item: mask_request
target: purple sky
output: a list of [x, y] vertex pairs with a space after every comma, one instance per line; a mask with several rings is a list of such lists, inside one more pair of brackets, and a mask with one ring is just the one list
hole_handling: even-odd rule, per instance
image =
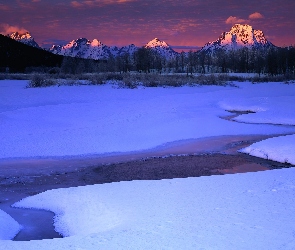
[[210, 41], [216, 40], [223, 31], [229, 31], [234, 23], [246, 23], [264, 32], [268, 40], [279, 46], [295, 44], [295, 0], [223, 0], [145, 0], [79, 0], [75, 1], [69, 0], [62, 1], [58, 0], [12, 0], [8, 1], [0, 0], [0, 32], [5, 34], [17, 30], [28, 30], [40, 46], [48, 46], [54, 44], [64, 44], [80, 37], [84, 37], [90, 40], [96, 38], [106, 45], [116, 45], [120, 46], [133, 43], [138, 46], [142, 46], [152, 39], [157, 37], [171, 45], [180, 48], [201, 46]]

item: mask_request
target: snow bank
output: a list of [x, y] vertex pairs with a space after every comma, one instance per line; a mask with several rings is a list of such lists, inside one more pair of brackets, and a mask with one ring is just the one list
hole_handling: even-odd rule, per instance
[[246, 91], [242, 91], [236, 96], [233, 95], [223, 100], [219, 103], [220, 107], [226, 110], [245, 111], [251, 111], [257, 113], [246, 114], [238, 116], [234, 120], [239, 122], [252, 123], [278, 124], [285, 125], [295, 125], [295, 117], [294, 113], [295, 101], [295, 85], [290, 85], [279, 83], [269, 83], [259, 84], [241, 83], [241, 86], [245, 89], [253, 91], [253, 93]]
[[[27, 206], [30, 208], [35, 208], [49, 210], [55, 212], [54, 222], [55, 230], [64, 236], [71, 236], [79, 234], [89, 234], [103, 231], [107, 231], [115, 227], [120, 224], [124, 215], [123, 211], [120, 211], [119, 207], [115, 208], [110, 199], [113, 197], [108, 198], [108, 202], [103, 202], [106, 197], [107, 193], [116, 191], [116, 186], [114, 191], [107, 190], [105, 194], [101, 194], [102, 190], [88, 186], [89, 187], [73, 188], [68, 188], [55, 190], [55, 192], [46, 191], [34, 197], [34, 202], [32, 203], [32, 197], [23, 200], [13, 205], [13, 207]], [[59, 197], [58, 202], [51, 202], [57, 199], [55, 197]], [[118, 205], [117, 203], [113, 203]]]
[[[291, 85], [276, 83], [267, 83], [263, 84], [251, 85], [250, 89], [255, 93], [252, 94], [246, 91], [241, 93], [239, 96], [232, 96], [219, 102], [219, 106], [227, 110], [246, 111], [252, 111], [257, 113], [243, 114], [233, 119], [236, 121], [246, 123], [268, 124], [295, 125], [295, 117], [294, 113], [295, 101], [295, 85]], [[295, 164], [295, 135], [288, 135], [269, 139], [256, 143], [244, 149], [240, 150], [240, 152], [247, 153], [251, 155], [280, 162]], [[242, 83], [243, 88], [248, 88], [247, 84]]]
[[276, 170], [242, 174], [152, 181], [138, 181], [114, 183], [48, 191], [25, 199], [17, 203], [16, 207], [32, 207], [52, 210], [57, 214], [56, 223], [58, 230], [71, 237], [60, 239], [25, 242], [14, 242], [0, 241], [0, 249], [131, 249], [276, 249], [295, 249], [295, 240], [294, 236], [295, 226], [293, 221], [295, 209], [295, 169], [281, 169]]
[[[15, 237], [19, 231], [20, 231], [21, 227], [12, 217], [2, 210], [0, 210], [0, 232], [0, 240], [9, 240]], [[0, 245], [1, 247], [1, 242]]]
[[254, 156], [267, 159], [273, 160], [278, 162], [289, 163], [295, 165], [295, 135], [289, 135], [287, 136], [282, 136], [265, 140], [255, 143], [250, 146], [240, 150], [240, 152], [247, 153]]

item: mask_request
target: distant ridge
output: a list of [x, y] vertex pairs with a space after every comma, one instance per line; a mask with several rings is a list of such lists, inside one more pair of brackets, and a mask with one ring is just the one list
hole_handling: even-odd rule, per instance
[[80, 38], [75, 40], [74, 40], [67, 44], [63, 46], [57, 45], [53, 45], [49, 51], [56, 54], [67, 56], [98, 60], [102, 59], [105, 60], [111, 57], [115, 57], [122, 54], [127, 53], [131, 54], [135, 52], [138, 48], [133, 44], [119, 48], [120, 47], [114, 46], [110, 47], [105, 45], [100, 41], [96, 39], [92, 41], [85, 38]]
[[[256, 30], [251, 26], [247, 24], [234, 24], [229, 32], [223, 32], [217, 40], [205, 44], [199, 51], [200, 52], [213, 53], [219, 50], [228, 51], [237, 50], [242, 48], [257, 49], [264, 50], [275, 47], [274, 45], [265, 38], [264, 33], [260, 30]], [[86, 59], [105, 60], [119, 56], [128, 55], [132, 56], [141, 47], [138, 47], [133, 44], [121, 47], [104, 45], [100, 40], [96, 39], [91, 41], [85, 38], [78, 38], [80, 39], [73, 40], [67, 44], [62, 46], [60, 45], [53, 45], [48, 51], [57, 55], [67, 56]], [[165, 42], [157, 38], [154, 38], [143, 46], [145, 48], [150, 49], [158, 54], [161, 58], [165, 58], [167, 60], [175, 59], [179, 53], [173, 50], [173, 48]], [[24, 44], [29, 45], [36, 48], [40, 48], [28, 31], [23, 34], [14, 31], [9, 37]]]
[[74, 40], [67, 44], [63, 46], [55, 45], [53, 45], [49, 51], [55, 54], [74, 57], [82, 58], [87, 59], [96, 59], [94, 60], [103, 59], [107, 59], [109, 58], [109, 54], [108, 47], [100, 42], [99, 40], [95, 39], [92, 41], [87, 40], [89, 39], [84, 38], [80, 38], [75, 40]]
[[[115, 57], [120, 55], [127, 54], [131, 55], [140, 48], [132, 44], [127, 46], [119, 47], [115, 46], [109, 47], [101, 43], [99, 40], [95, 39], [92, 42], [85, 38], [81, 38], [72, 41], [66, 45], [62, 46], [57, 45], [53, 45], [49, 51], [55, 54], [82, 58], [89, 59], [108, 59], [111, 57]], [[156, 38], [149, 42], [143, 47], [149, 48], [158, 53], [162, 56], [169, 59], [173, 57], [177, 54], [166, 42], [162, 41]]]

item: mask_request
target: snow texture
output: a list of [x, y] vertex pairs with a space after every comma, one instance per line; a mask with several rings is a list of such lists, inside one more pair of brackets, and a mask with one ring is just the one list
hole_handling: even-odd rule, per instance
[[[198, 87], [119, 89], [112, 85], [96, 86], [67, 86], [31, 89], [25, 88], [27, 81], [0, 81], [0, 133], [1, 145], [0, 158], [65, 156], [76, 155], [103, 154], [149, 149], [169, 142], [210, 136], [256, 134], [275, 134], [279, 137], [269, 139], [252, 145], [241, 151], [262, 157], [294, 164], [295, 140], [294, 135], [278, 136], [282, 134], [294, 134], [295, 130], [294, 126], [263, 124], [267, 123], [295, 125], [292, 110], [294, 106], [295, 85], [276, 83], [255, 84], [247, 83], [236, 83], [239, 88], [214, 86]], [[55, 221], [56, 230], [68, 238], [26, 242], [0, 241], [0, 249], [192, 249], [295, 249], [294, 237], [295, 227], [292, 219], [295, 211], [294, 198], [295, 183], [294, 179], [295, 169], [286, 169], [234, 175], [154, 181], [141, 181], [125, 182], [48, 191], [20, 201], [16, 206], [39, 208], [50, 210], [56, 214]], [[219, 118], [231, 114], [225, 110], [253, 111], [257, 113], [241, 115], [232, 122]], [[18, 230], [18, 225], [10, 227], [1, 227], [3, 238], [12, 238]], [[1, 225], [13, 225], [13, 220], [0, 212]]]
[[[0, 131], [1, 145], [0, 158], [69, 156], [103, 154], [118, 152], [126, 152], [150, 149], [167, 143], [181, 140], [224, 135], [259, 134], [278, 134], [295, 132], [295, 128], [257, 124], [246, 124], [223, 120], [219, 117], [229, 114], [224, 109], [264, 110], [267, 106], [256, 101], [267, 98], [272, 98], [277, 102], [281, 99], [274, 97], [291, 95], [294, 90], [294, 86], [279, 84], [269, 84], [253, 85], [249, 83], [240, 84], [240, 88], [215, 86], [201, 87], [124, 89], [115, 89], [112, 85], [96, 86], [66, 86], [43, 88], [24, 88], [26, 81], [1, 81], [0, 118]], [[281, 112], [288, 113], [290, 119], [289, 107], [281, 105]], [[260, 112], [253, 115], [259, 118]], [[276, 106], [271, 104], [270, 109]], [[278, 111], [275, 115], [279, 116]]]
[[295, 226], [292, 219], [295, 211], [295, 183], [294, 179], [295, 169], [281, 169], [276, 170], [252, 173], [218, 176], [151, 181], [134, 181], [52, 190], [27, 198], [15, 204], [16, 207], [32, 207], [52, 210], [56, 213], [55, 224], [58, 231], [69, 237], [60, 239], [24, 242], [18, 242], [0, 241], [0, 248], [5, 249], [128, 249], [274, 249], [295, 249], [295, 240], [294, 236]]
[[[226, 99], [219, 103], [221, 107], [227, 110], [244, 111], [251, 111], [256, 113], [244, 114], [233, 119], [236, 121], [246, 123], [275, 124], [295, 126], [295, 117], [294, 113], [295, 101], [295, 90], [294, 86], [285, 85], [286, 89], [276, 83], [267, 83], [267, 89], [265, 84], [258, 84], [253, 91], [260, 93], [259, 97], [249, 96], [246, 92], [238, 96], [231, 96], [230, 98]], [[268, 139], [254, 144], [244, 149], [240, 150], [240, 152], [247, 153], [251, 155], [280, 162], [295, 164], [295, 136], [293, 135], [280, 136], [282, 137]]]
[[[2, 210], [0, 210], [0, 240], [9, 240], [15, 237], [18, 232], [20, 231], [21, 227], [12, 217]], [[1, 247], [1, 242], [0, 245]]]

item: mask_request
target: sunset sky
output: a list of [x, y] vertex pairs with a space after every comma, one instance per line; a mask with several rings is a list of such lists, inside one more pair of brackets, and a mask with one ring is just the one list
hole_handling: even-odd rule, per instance
[[39, 45], [44, 47], [48, 47], [53, 44], [65, 44], [80, 37], [84, 37], [90, 40], [97, 39], [108, 46], [115, 45], [121, 46], [133, 43], [138, 46], [142, 46], [152, 39], [156, 37], [179, 49], [200, 47], [210, 41], [216, 40], [223, 31], [229, 31], [234, 23], [251, 24], [254, 29], [259, 29], [264, 32], [268, 40], [278, 46], [295, 44], [295, 0], [289, 0], [209, 0], [91, 0], [79, 0], [75, 1], [69, 0], [12, 0], [8, 1], [0, 0], [0, 33], [5, 34], [15, 31], [29, 31]]

